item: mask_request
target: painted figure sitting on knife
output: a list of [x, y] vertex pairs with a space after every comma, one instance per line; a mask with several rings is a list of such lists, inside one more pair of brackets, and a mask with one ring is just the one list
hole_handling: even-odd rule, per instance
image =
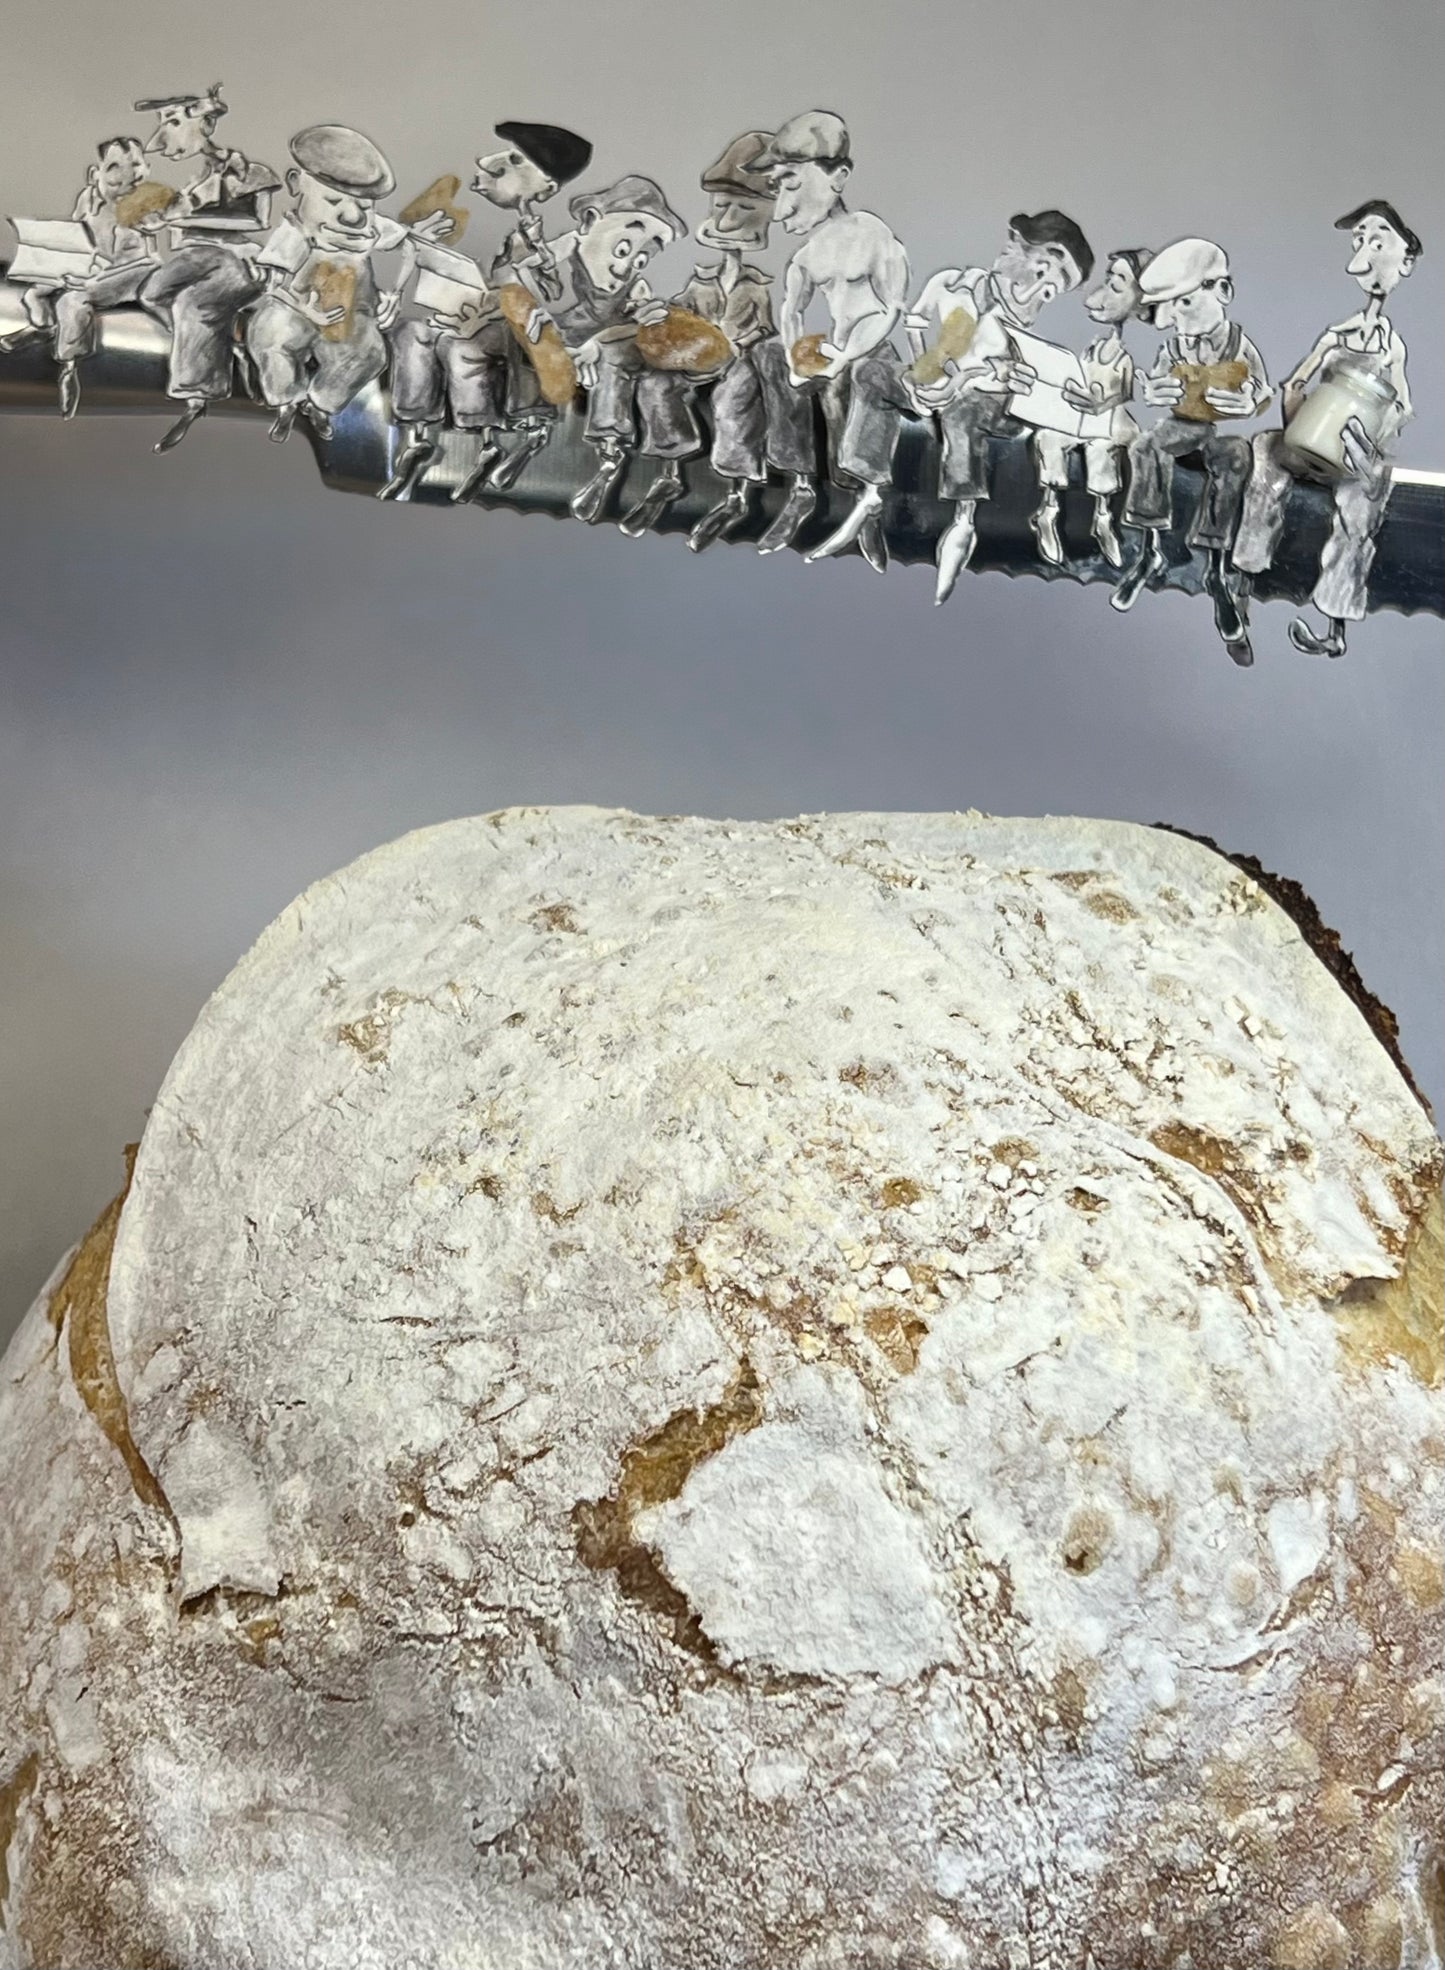
[[689, 546], [698, 552], [745, 520], [753, 489], [766, 481], [764, 400], [752, 352], [775, 332], [770, 296], [771, 276], [743, 256], [766, 246], [773, 210], [772, 182], [757, 166], [772, 133], [749, 131], [736, 138], [702, 176], [701, 185], [711, 198], [709, 212], [695, 232], [700, 244], [722, 250], [719, 262], [698, 265], [674, 303], [675, 314], [651, 333], [659, 338], [657, 361], [670, 359], [666, 330], [674, 319], [681, 322], [680, 340], [701, 322], [720, 331], [721, 366], [701, 373], [689, 367], [648, 367], [638, 376], [637, 393], [642, 456], [658, 459], [659, 467], [642, 500], [619, 522], [622, 532], [636, 538], [653, 527], [684, 490], [680, 461], [701, 452], [704, 440], [695, 409], [700, 392], [709, 392], [713, 434], [710, 456], [711, 467], [728, 485], [727, 495], [702, 517], [689, 535]]
[[[561, 126], [511, 121], [495, 126], [506, 148], [477, 157], [471, 188], [516, 219], [488, 268], [486, 291], [452, 311], [398, 322], [392, 334], [391, 386], [394, 417], [405, 433], [390, 479], [378, 496], [385, 499], [406, 498], [437, 449], [436, 429], [447, 415], [455, 429], [478, 433], [480, 446], [472, 467], [451, 496], [454, 502], [466, 502], [487, 483], [506, 487], [547, 440], [555, 413], [541, 399], [535, 374], [496, 304], [496, 289], [530, 275], [545, 299], [557, 299], [562, 290], [538, 208], [584, 171], [592, 156], [592, 144]], [[508, 454], [501, 440], [507, 431], [519, 432], [519, 444]]]
[[59, 368], [58, 391], [61, 416], [73, 418], [80, 404], [79, 362], [96, 350], [98, 309], [136, 301], [159, 263], [151, 232], [126, 220], [138, 189], [147, 184], [147, 169], [140, 138], [122, 134], [102, 140], [71, 212], [72, 224], [85, 230], [78, 236], [86, 242], [82, 253], [64, 255], [64, 262], [81, 267], [82, 271], [55, 271], [24, 286], [21, 298], [27, 321], [0, 340], [0, 354], [37, 340], [49, 340]]
[[1092, 499], [1092, 535], [1104, 559], [1115, 569], [1122, 567], [1122, 552], [1114, 523], [1112, 503], [1123, 482], [1122, 466], [1128, 447], [1141, 431], [1130, 405], [1134, 395], [1134, 364], [1123, 338], [1123, 326], [1132, 318], [1146, 314], [1139, 282], [1152, 254], [1141, 247], [1110, 252], [1101, 284], [1083, 299], [1084, 311], [1106, 331], [1087, 345], [1082, 355], [1083, 388], [1066, 381], [1061, 391], [1065, 401], [1084, 414], [1108, 418], [1108, 434], [1084, 438], [1053, 449], [1042, 442], [1046, 434], [1036, 432], [1035, 447], [1044, 496], [1034, 523], [1042, 558], [1058, 566], [1064, 559], [1058, 533], [1059, 501], [1067, 484], [1068, 450], [1077, 448], [1083, 455], [1086, 487]]
[[[1337, 657], [1346, 653], [1346, 623], [1365, 618], [1369, 574], [1391, 487], [1390, 456], [1412, 411], [1404, 342], [1384, 312], [1390, 295], [1413, 268], [1422, 250], [1421, 241], [1387, 200], [1369, 200], [1335, 222], [1351, 235], [1351, 254], [1346, 270], [1367, 296], [1365, 307], [1326, 330], [1282, 386], [1283, 430], [1258, 433], [1232, 560], [1246, 581], [1269, 567], [1282, 534], [1288, 493], [1298, 476], [1324, 477], [1332, 484], [1333, 515], [1312, 600], [1326, 621], [1322, 632], [1300, 616], [1289, 624], [1290, 641], [1304, 653]], [[1339, 401], [1336, 407], [1305, 392], [1316, 378]], [[1311, 431], [1299, 413], [1312, 406]]]
[[664, 319], [668, 305], [654, 295], [643, 274], [651, 259], [688, 230], [654, 181], [640, 174], [627, 174], [608, 187], [574, 196], [568, 203], [577, 228], [552, 242], [550, 269], [524, 263], [519, 269], [535, 300], [523, 330], [529, 342], [536, 343], [550, 324], [559, 333], [588, 398], [583, 436], [599, 455], [595, 474], [570, 502], [573, 515], [589, 523], [599, 520], [637, 442], [635, 392], [642, 361], [635, 346], [639, 326]]
[[1143, 401], [1168, 413], [1130, 445], [1125, 524], [1142, 532], [1139, 554], [1109, 599], [1117, 610], [1131, 607], [1149, 579], [1167, 568], [1160, 539], [1171, 521], [1174, 460], [1198, 457], [1205, 481], [1186, 538], [1206, 554], [1204, 585], [1213, 602], [1216, 627], [1236, 664], [1253, 662], [1246, 621], [1226, 568], [1252, 460], [1248, 439], [1219, 430], [1220, 421], [1252, 417], [1264, 408], [1271, 391], [1261, 354], [1228, 313], [1235, 291], [1224, 249], [1204, 238], [1184, 238], [1162, 249], [1142, 271], [1140, 294], [1158, 327], [1174, 329], [1142, 384]]
[[[344, 125], [316, 125], [299, 132], [289, 145], [295, 164], [285, 180], [295, 204], [267, 240], [258, 260], [270, 283], [248, 318], [246, 339], [265, 401], [276, 410], [270, 436], [284, 441], [301, 413], [321, 435], [329, 435], [332, 418], [387, 367], [387, 346], [383, 331], [395, 320], [412, 262], [406, 250], [413, 240], [437, 240], [451, 230], [452, 219], [438, 212], [408, 228], [376, 211], [377, 202], [394, 190], [395, 178], [388, 161], [367, 137]], [[383, 290], [378, 281], [374, 256], [396, 250], [404, 253], [397, 285]]]
[[[754, 165], [772, 180], [776, 220], [788, 234], [804, 237], [785, 268], [778, 340], [764, 340], [754, 352], [766, 410], [766, 463], [790, 480], [785, 503], [758, 543], [763, 554], [789, 546], [817, 506], [818, 461], [814, 430], [814, 401], [822, 401], [832, 477], [839, 484], [862, 488], [857, 503], [840, 527], [809, 558], [831, 554], [856, 541], [869, 564], [880, 570], [887, 565], [881, 515], [906, 399], [901, 384], [901, 361], [890, 342], [902, 317], [908, 282], [908, 261], [902, 243], [879, 217], [846, 207], [842, 191], [852, 169], [848, 130], [832, 111], [809, 110], [787, 120]], [[827, 310], [827, 329], [805, 335], [807, 309], [818, 296]]]
[[[937, 415], [942, 443], [938, 494], [953, 505], [953, 516], [937, 543], [935, 604], [945, 603], [975, 551], [977, 503], [990, 497], [990, 440], [1020, 434], [1030, 427], [1019, 415], [1040, 375], [1019, 352], [1043, 309], [1060, 295], [1081, 285], [1093, 270], [1093, 253], [1079, 226], [1063, 212], [1051, 209], [1012, 216], [1004, 245], [989, 268], [946, 269], [927, 282], [908, 318], [910, 336], [921, 353], [947, 348], [953, 330], [957, 353], [947, 353], [919, 382], [920, 358], [908, 386], [917, 409]], [[1056, 490], [1068, 480], [1064, 435], [1035, 424], [1035, 450], [1046, 480], [1044, 520], [1035, 514], [1035, 530], [1056, 528]], [[959, 334], [956, 325], [971, 314], [976, 325]]]

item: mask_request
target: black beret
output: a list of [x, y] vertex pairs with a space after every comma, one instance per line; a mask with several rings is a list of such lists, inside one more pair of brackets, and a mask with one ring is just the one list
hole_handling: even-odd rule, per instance
[[506, 121], [495, 126], [496, 135], [523, 152], [532, 162], [559, 186], [577, 177], [591, 161], [593, 147], [589, 142], [564, 127], [521, 121]]

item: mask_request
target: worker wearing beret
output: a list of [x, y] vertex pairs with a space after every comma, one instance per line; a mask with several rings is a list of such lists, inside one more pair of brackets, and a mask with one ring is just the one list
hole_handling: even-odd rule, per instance
[[771, 179], [756, 167], [771, 140], [771, 133], [753, 130], [736, 137], [700, 177], [711, 206], [696, 235], [700, 244], [721, 250], [719, 262], [699, 264], [676, 299], [676, 306], [720, 328], [733, 352], [725, 367], [703, 379], [680, 371], [645, 369], [637, 381], [637, 406], [642, 433], [640, 453], [661, 463], [643, 499], [621, 520], [621, 531], [635, 538], [646, 532], [684, 491], [680, 461], [703, 451], [704, 438], [695, 409], [700, 392], [709, 394], [713, 429], [710, 464], [728, 488], [724, 498], [706, 513], [689, 536], [689, 545], [698, 552], [745, 519], [753, 488], [766, 481], [764, 408], [753, 351], [776, 332], [770, 299], [771, 275], [743, 256], [766, 246], [774, 204]]
[[[549, 436], [554, 412], [541, 399], [536, 376], [496, 305], [495, 289], [508, 284], [524, 284], [524, 268], [545, 297], [558, 298], [562, 289], [538, 209], [585, 169], [592, 155], [591, 143], [564, 127], [512, 120], [494, 127], [504, 147], [477, 157], [471, 189], [516, 219], [487, 270], [491, 292], [456, 314], [398, 321], [391, 335], [392, 414], [405, 433], [391, 477], [378, 496], [384, 499], [407, 498], [437, 448], [436, 429], [448, 416], [453, 428], [478, 434], [480, 444], [471, 468], [452, 494], [453, 503], [467, 502], [484, 484], [509, 485]], [[502, 436], [513, 429], [521, 435], [511, 453], [504, 452]]]
[[518, 269], [536, 301], [525, 332], [534, 341], [548, 322], [554, 323], [576, 366], [578, 380], [587, 394], [584, 440], [598, 453], [597, 470], [570, 502], [573, 515], [590, 523], [600, 519], [637, 443], [636, 382], [643, 365], [634, 343], [638, 326], [664, 318], [668, 305], [654, 295], [643, 272], [660, 250], [686, 234], [687, 226], [652, 179], [640, 174], [626, 174], [610, 185], [575, 195], [568, 203], [576, 228], [552, 242], [550, 268], [525, 263]]
[[[279, 441], [288, 436], [298, 414], [305, 414], [319, 433], [329, 434], [331, 418], [386, 368], [387, 348], [383, 330], [395, 319], [411, 264], [405, 250], [412, 239], [438, 239], [451, 229], [452, 220], [437, 212], [410, 229], [376, 211], [377, 202], [394, 190], [394, 173], [381, 151], [361, 133], [342, 125], [316, 125], [299, 132], [289, 145], [294, 162], [285, 179], [294, 207], [273, 231], [258, 258], [270, 285], [249, 316], [246, 338], [265, 401], [277, 411], [270, 434]], [[383, 291], [378, 284], [373, 256], [399, 249], [404, 255], [397, 286]]]
[[[1125, 524], [1142, 532], [1140, 551], [1109, 599], [1118, 610], [1131, 607], [1148, 580], [1167, 568], [1160, 537], [1171, 524], [1174, 461], [1197, 456], [1205, 481], [1186, 537], [1190, 546], [1203, 549], [1206, 559], [1204, 585], [1213, 602], [1216, 628], [1235, 662], [1245, 666], [1253, 661], [1246, 621], [1226, 568], [1252, 460], [1249, 440], [1218, 429], [1220, 421], [1254, 416], [1265, 405], [1271, 391], [1260, 352], [1228, 314], [1234, 291], [1225, 250], [1210, 240], [1186, 237], [1160, 250], [1143, 270], [1140, 280], [1141, 299], [1158, 327], [1174, 329], [1142, 384], [1143, 401], [1169, 413], [1130, 444]], [[1208, 380], [1208, 372], [1228, 365], [1241, 374], [1237, 383]], [[1202, 387], [1186, 395], [1191, 370]]]
[[1369, 200], [1339, 218], [1335, 227], [1351, 234], [1351, 254], [1346, 270], [1367, 295], [1365, 308], [1326, 329], [1281, 388], [1284, 431], [1260, 432], [1253, 441], [1253, 463], [1233, 553], [1234, 564], [1248, 579], [1269, 568], [1282, 532], [1288, 493], [1304, 467], [1286, 445], [1287, 428], [1315, 377], [1327, 378], [1342, 364], [1373, 376], [1390, 394], [1379, 432], [1373, 440], [1355, 418], [1344, 426], [1340, 443], [1350, 470], [1332, 483], [1333, 516], [1312, 600], [1326, 621], [1322, 632], [1300, 616], [1291, 621], [1288, 635], [1296, 648], [1308, 654], [1336, 657], [1345, 654], [1347, 622], [1362, 620], [1366, 612], [1368, 579], [1391, 488], [1390, 457], [1402, 428], [1413, 414], [1406, 372], [1406, 347], [1385, 311], [1389, 296], [1413, 268], [1422, 250], [1420, 239], [1387, 200]]

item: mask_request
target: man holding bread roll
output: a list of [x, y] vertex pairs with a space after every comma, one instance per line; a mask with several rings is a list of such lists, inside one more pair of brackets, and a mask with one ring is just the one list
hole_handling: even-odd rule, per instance
[[1294, 647], [1307, 654], [1340, 657], [1346, 652], [1346, 625], [1366, 615], [1368, 579], [1391, 487], [1389, 458], [1412, 411], [1404, 342], [1384, 311], [1389, 297], [1418, 261], [1423, 243], [1388, 200], [1369, 200], [1334, 222], [1352, 237], [1347, 271], [1367, 297], [1364, 308], [1326, 329], [1282, 386], [1283, 429], [1258, 433], [1232, 560], [1247, 580], [1269, 568], [1282, 533], [1289, 491], [1306, 466], [1288, 447], [1289, 428], [1312, 380], [1327, 380], [1342, 367], [1376, 378], [1388, 396], [1373, 439], [1358, 418], [1346, 420], [1339, 435], [1345, 469], [1332, 481], [1332, 522], [1312, 599], [1326, 623], [1322, 632], [1301, 616], [1292, 620], [1288, 632]]
[[1236, 664], [1253, 663], [1246, 620], [1226, 569], [1252, 461], [1249, 439], [1219, 430], [1221, 421], [1256, 416], [1269, 398], [1270, 386], [1260, 352], [1228, 314], [1235, 290], [1224, 250], [1213, 241], [1190, 237], [1165, 246], [1143, 269], [1139, 283], [1142, 306], [1150, 310], [1156, 327], [1173, 330], [1141, 384], [1143, 401], [1167, 414], [1131, 443], [1124, 523], [1143, 534], [1138, 556], [1109, 598], [1116, 610], [1130, 609], [1149, 579], [1167, 567], [1160, 539], [1171, 522], [1174, 460], [1198, 457], [1205, 481], [1187, 535], [1188, 545], [1206, 552], [1204, 586], [1213, 603], [1216, 628]]
[[[785, 268], [778, 339], [759, 342], [755, 354], [767, 418], [766, 463], [790, 480], [784, 505], [758, 544], [766, 554], [790, 545], [818, 504], [813, 399], [822, 400], [834, 481], [862, 489], [853, 510], [810, 559], [838, 552], [856, 540], [869, 564], [880, 571], [887, 565], [881, 514], [906, 398], [901, 385], [902, 364], [890, 341], [902, 317], [909, 277], [906, 250], [878, 216], [846, 207], [842, 191], [852, 169], [849, 135], [842, 118], [827, 110], [808, 110], [785, 121], [754, 167], [769, 174], [775, 194], [775, 218], [787, 233], [804, 238]], [[806, 312], [814, 297], [822, 297], [830, 325], [820, 334], [804, 335]]]
[[[390, 479], [377, 496], [386, 499], [407, 498], [438, 446], [433, 430], [449, 415], [454, 428], [479, 434], [480, 447], [472, 468], [451, 495], [454, 504], [469, 501], [484, 483], [508, 485], [550, 436], [552, 412], [541, 402], [535, 374], [497, 306], [495, 289], [531, 278], [544, 299], [560, 296], [561, 286], [538, 209], [585, 169], [592, 156], [591, 143], [564, 127], [508, 120], [494, 127], [503, 147], [476, 157], [471, 188], [514, 220], [488, 268], [489, 293], [455, 312], [399, 321], [392, 335], [391, 384], [394, 417], [405, 433]], [[504, 455], [502, 435], [511, 429], [521, 432], [515, 451]]]
[[764, 403], [752, 351], [776, 332], [770, 296], [771, 275], [743, 256], [766, 246], [773, 210], [772, 180], [757, 165], [773, 136], [770, 132], [748, 131], [734, 139], [702, 175], [701, 187], [709, 196], [709, 213], [695, 231], [700, 244], [720, 250], [718, 262], [699, 264], [674, 302], [675, 320], [709, 323], [720, 332], [726, 352], [723, 366], [701, 374], [682, 368], [644, 368], [637, 382], [637, 408], [642, 431], [640, 454], [661, 461], [647, 493], [620, 523], [622, 532], [637, 538], [651, 528], [684, 491], [680, 461], [703, 450], [703, 436], [695, 410], [699, 391], [709, 391], [713, 429], [710, 463], [729, 488], [724, 498], [705, 514], [689, 536], [689, 547], [698, 552], [739, 525], [747, 514], [753, 487], [766, 482]]

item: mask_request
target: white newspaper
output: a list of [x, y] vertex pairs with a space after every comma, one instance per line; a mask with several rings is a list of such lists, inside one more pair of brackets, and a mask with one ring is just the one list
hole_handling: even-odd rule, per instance
[[487, 298], [487, 282], [478, 264], [466, 255], [430, 242], [418, 241], [415, 247], [417, 271], [414, 293], [417, 305], [433, 314], [456, 315], [465, 305], [481, 305]]
[[1112, 410], [1082, 412], [1069, 403], [1061, 393], [1067, 381], [1086, 394], [1088, 388], [1080, 360], [1071, 350], [1033, 336], [1021, 330], [1010, 328], [1007, 333], [1019, 360], [1038, 372], [1038, 380], [1027, 392], [1015, 394], [1007, 400], [1010, 413], [1023, 422], [1079, 439], [1109, 438], [1112, 425]]
[[87, 278], [95, 271], [100, 257], [94, 238], [88, 226], [80, 221], [10, 218], [19, 244], [8, 269], [7, 280], [18, 283], [61, 286], [71, 277]]

